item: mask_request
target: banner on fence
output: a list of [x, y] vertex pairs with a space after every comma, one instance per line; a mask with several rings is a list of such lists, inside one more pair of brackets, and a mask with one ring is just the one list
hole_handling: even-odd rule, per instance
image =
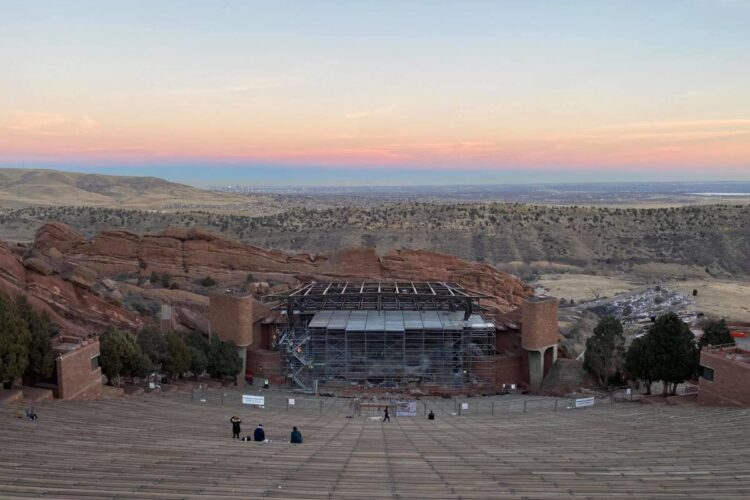
[[469, 408], [469, 403], [467, 402], [462, 402], [461, 405], [461, 410], [468, 410]]
[[264, 396], [248, 395], [242, 395], [242, 403], [246, 405], [260, 406], [264, 406], [264, 400], [265, 400]]
[[417, 402], [413, 400], [407, 401], [401, 401], [397, 402], [396, 409], [396, 416], [399, 417], [403, 416], [406, 417], [415, 417], [417, 412]]
[[575, 407], [578, 408], [593, 406], [595, 402], [595, 398], [593, 397], [589, 397], [587, 398], [577, 398], [575, 401]]
[[295, 404], [295, 399], [293, 398], [288, 398], [288, 405], [290, 406], [294, 406]]

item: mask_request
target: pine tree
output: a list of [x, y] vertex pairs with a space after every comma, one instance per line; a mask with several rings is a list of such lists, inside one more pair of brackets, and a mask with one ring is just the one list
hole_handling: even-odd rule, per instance
[[55, 368], [55, 362], [50, 338], [52, 329], [52, 325], [46, 313], [38, 314], [31, 306], [24, 296], [19, 296], [16, 300], [16, 305], [18, 313], [25, 323], [29, 332], [28, 357], [28, 365], [25, 371], [25, 375], [38, 380], [42, 380], [47, 379], [52, 376]]
[[143, 354], [148, 356], [155, 369], [160, 369], [163, 362], [167, 354], [167, 342], [165, 336], [157, 329], [153, 327], [145, 327], [137, 334], [136, 341]]
[[735, 344], [735, 341], [724, 319], [717, 321], [709, 321], [704, 327], [704, 332], [699, 341], [700, 349], [708, 345], [720, 345]]
[[654, 364], [648, 344], [648, 336], [642, 336], [634, 339], [626, 353], [624, 366], [627, 377], [632, 380], [640, 380], [646, 385], [646, 394], [651, 394], [651, 386], [654, 380], [654, 375], [652, 371]]
[[584, 369], [596, 377], [601, 385], [607, 385], [611, 379], [622, 373], [623, 358], [625, 353], [624, 346], [625, 342], [622, 323], [616, 318], [612, 316], [606, 316], [600, 320], [594, 331], [594, 335], [587, 340], [584, 364]]
[[0, 382], [7, 382], [11, 385], [15, 379], [22, 376], [28, 365], [30, 334], [24, 320], [19, 314], [15, 303], [0, 295]]
[[208, 371], [213, 377], [220, 378], [228, 376], [236, 376], [240, 371], [242, 367], [242, 360], [239, 358], [235, 344], [231, 342], [222, 342], [217, 337], [213, 337], [210, 346], [208, 357]]
[[650, 329], [648, 334], [649, 340], [649, 349], [653, 358], [652, 370], [655, 380], [661, 380], [664, 385], [663, 393], [666, 397], [669, 391], [675, 395], [677, 385], [694, 376], [697, 372], [699, 361], [699, 351], [693, 335], [688, 326], [674, 313], [669, 313], [659, 317]]
[[166, 335], [167, 349], [167, 354], [162, 365], [162, 369], [169, 377], [178, 377], [182, 376], [190, 370], [191, 358], [190, 350], [177, 332], [171, 332]]

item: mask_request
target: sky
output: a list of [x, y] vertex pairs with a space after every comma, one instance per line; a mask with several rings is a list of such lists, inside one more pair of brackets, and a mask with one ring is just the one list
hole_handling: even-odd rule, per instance
[[544, 1], [531, 0], [263, 1], [85, 1], [3, 0], [0, 10], [0, 166], [57, 168], [78, 171], [157, 176], [198, 185], [241, 184], [331, 184], [354, 185], [591, 181], [692, 180], [750, 180], [750, 0]]

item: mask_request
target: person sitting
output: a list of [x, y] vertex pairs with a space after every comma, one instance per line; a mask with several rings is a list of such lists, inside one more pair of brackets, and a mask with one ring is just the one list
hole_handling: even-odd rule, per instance
[[428, 420], [435, 420], [435, 415], [433, 411], [431, 410], [428, 415]]
[[261, 442], [265, 441], [265, 433], [261, 423], [259, 424], [255, 430], [254, 432], [254, 436], [253, 437], [255, 442]]
[[30, 420], [34, 421], [38, 419], [38, 415], [35, 413], [33, 409], [29, 410], [27, 408], [26, 413], [26, 418]]
[[303, 440], [301, 432], [300, 432], [296, 426], [294, 426], [292, 431], [291, 434], [291, 438], [290, 442], [293, 444], [302, 444]]

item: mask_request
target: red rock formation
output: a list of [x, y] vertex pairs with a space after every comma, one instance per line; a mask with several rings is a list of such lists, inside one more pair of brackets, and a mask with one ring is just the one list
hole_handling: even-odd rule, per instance
[[521, 298], [531, 294], [532, 290], [518, 279], [488, 265], [464, 261], [454, 256], [421, 250], [395, 250], [379, 258], [374, 249], [365, 247], [344, 249], [330, 255], [288, 254], [278, 251], [268, 251], [219, 236], [201, 229], [171, 228], [157, 234], [138, 235], [123, 231], [107, 231], [87, 241], [68, 227], [58, 224], [51, 224], [40, 229], [34, 248], [41, 250], [55, 247], [71, 261], [98, 271], [101, 276], [110, 276], [120, 273], [168, 272], [173, 276], [192, 280], [209, 275], [219, 281], [242, 281], [248, 273], [273, 273], [278, 277], [295, 277], [299, 279], [383, 279], [453, 281], [473, 290], [497, 297], [491, 304], [503, 311], [520, 305]]
[[[46, 312], [54, 322], [58, 324], [64, 333], [81, 336], [101, 331], [110, 324], [120, 328], [134, 329], [142, 326], [142, 320], [135, 314], [103, 300], [93, 293], [87, 285], [95, 275], [92, 271], [81, 266], [71, 266], [61, 274], [54, 271], [56, 264], [45, 262], [45, 255], [39, 252], [31, 261], [37, 264], [24, 266], [24, 260], [7, 246], [0, 244], [0, 291], [11, 297], [22, 295], [38, 310]], [[45, 272], [39, 273], [40, 266]], [[39, 247], [46, 248], [43, 242]]]

